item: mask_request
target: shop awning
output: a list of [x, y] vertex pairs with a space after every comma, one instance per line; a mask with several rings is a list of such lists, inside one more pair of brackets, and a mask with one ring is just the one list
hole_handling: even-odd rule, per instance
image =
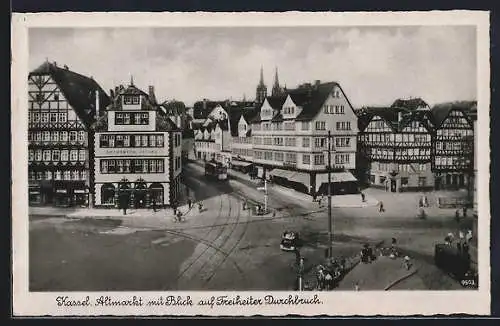
[[293, 172], [293, 174], [288, 178], [290, 182], [291, 181], [303, 184], [304, 185], [309, 189], [310, 185], [310, 174], [303, 172]]
[[252, 162], [248, 162], [236, 160], [232, 160], [231, 163], [234, 167], [235, 166], [247, 167], [253, 164]]
[[[332, 183], [352, 182], [356, 182], [358, 180], [349, 172], [332, 172], [331, 175], [331, 179]], [[322, 173], [316, 175], [316, 191], [318, 190], [323, 183], [328, 184], [328, 173]]]
[[283, 178], [288, 179], [296, 172], [287, 170], [280, 169], [273, 169], [270, 173], [271, 176], [275, 177], [279, 177]]

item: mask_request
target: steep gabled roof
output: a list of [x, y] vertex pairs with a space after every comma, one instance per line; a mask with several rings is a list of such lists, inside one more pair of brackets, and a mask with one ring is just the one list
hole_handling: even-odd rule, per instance
[[340, 87], [338, 83], [334, 82], [329, 82], [312, 86], [300, 87], [296, 89], [288, 91], [290, 95], [296, 98], [297, 102], [301, 103], [302, 111], [298, 115], [296, 119], [298, 121], [305, 121], [313, 119], [320, 111], [324, 103], [335, 87]]
[[417, 108], [424, 107], [428, 107], [428, 104], [420, 98], [412, 98], [410, 99], [397, 99], [391, 106], [391, 107], [395, 107], [404, 108], [410, 110], [416, 110]]
[[203, 101], [197, 101], [193, 106], [193, 118], [196, 119], [206, 119], [212, 111], [217, 105], [221, 105], [224, 109], [226, 102], [224, 101], [213, 101], [205, 100]]
[[129, 85], [124, 91], [119, 94], [122, 95], [140, 95], [145, 96], [149, 98], [149, 95], [135, 86], [136, 85]]
[[397, 132], [398, 128], [398, 112], [403, 111], [401, 112], [406, 112], [405, 110], [396, 108], [386, 107], [363, 107], [359, 113], [358, 118], [358, 127], [360, 131], [364, 131], [364, 130], [375, 116], [378, 116], [383, 119], [394, 132]]
[[450, 102], [438, 104], [434, 105], [431, 110], [434, 119], [434, 123], [437, 128], [439, 128], [448, 116], [452, 110], [459, 110], [465, 113], [470, 120], [470, 113], [477, 112], [477, 101], [460, 101], [458, 102]]
[[61, 68], [52, 63], [45, 62], [28, 75], [31, 76], [49, 75], [57, 84], [64, 96], [79, 118], [85, 125], [88, 129], [96, 121], [96, 117], [99, 112], [96, 112], [95, 101], [95, 92], [98, 91], [99, 95], [99, 105], [101, 110], [108, 106], [111, 102], [109, 97], [97, 82], [91, 78], [81, 75], [66, 68]]

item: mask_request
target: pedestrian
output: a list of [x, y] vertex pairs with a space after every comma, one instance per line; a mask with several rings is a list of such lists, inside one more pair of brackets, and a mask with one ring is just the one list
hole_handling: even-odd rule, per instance
[[327, 272], [325, 276], [325, 285], [327, 290], [332, 290], [333, 280], [333, 278], [330, 272]]
[[470, 243], [470, 240], [471, 242], [473, 236], [472, 234], [472, 230], [469, 229], [467, 232], [466, 237], [466, 242], [469, 243]]
[[172, 206], [174, 216], [177, 215], [177, 206], [176, 202], [173, 202], [171, 206]]
[[359, 284], [357, 281], [355, 284], [355, 291], [359, 291], [360, 289]]
[[423, 200], [424, 207], [429, 207], [429, 203], [428, 200], [427, 195], [424, 195]]
[[419, 200], [419, 208], [422, 208], [424, 205], [423, 201], [423, 197], [422, 196]]
[[460, 215], [459, 210], [458, 208], [455, 212], [455, 220], [458, 224], [460, 221]]
[[313, 201], [314, 203], [317, 199], [317, 195], [314, 191], [312, 195], [313, 199]]
[[465, 205], [462, 210], [463, 210], [463, 217], [466, 218], [467, 216], [467, 208]]
[[405, 256], [404, 258], [404, 262], [403, 265], [405, 269], [409, 270], [411, 266], [410, 256], [409, 258], [409, 256]]
[[188, 197], [187, 204], [188, 202], [188, 207], [190, 210], [192, 206], [192, 202], [191, 198]]
[[464, 242], [465, 236], [463, 231], [461, 229], [459, 232], [459, 236], [460, 242]]
[[367, 201], [366, 200], [365, 195], [362, 191], [361, 194], [362, 203], [363, 202]]
[[156, 212], [156, 200], [154, 197], [152, 200], [152, 207], [154, 212]]
[[177, 218], [179, 222], [182, 222], [182, 214], [180, 210], [177, 212]]
[[379, 201], [379, 212], [385, 212], [385, 209], [382, 201]]
[[202, 212], [203, 208], [203, 203], [200, 201], [198, 204], [198, 209], [200, 213]]

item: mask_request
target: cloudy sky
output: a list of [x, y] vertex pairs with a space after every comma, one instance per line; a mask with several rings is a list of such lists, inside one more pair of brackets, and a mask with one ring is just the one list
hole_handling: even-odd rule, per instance
[[317, 80], [339, 82], [354, 106], [391, 104], [396, 98], [421, 97], [431, 104], [447, 101], [476, 99], [476, 28], [467, 26], [453, 27], [329, 27], [316, 27], [156, 28], [36, 28], [29, 31], [29, 70], [35, 69], [47, 59], [61, 66], [65, 64], [74, 71], [94, 78], [107, 91], [120, 83], [128, 84], [132, 74], [136, 85], [146, 91], [149, 85], [155, 85], [157, 99], [162, 100], [178, 99], [189, 105], [203, 98], [222, 100], [227, 98], [241, 99], [245, 93], [247, 99], [254, 99], [261, 65], [264, 67], [264, 77], [269, 91], [272, 86], [275, 66], [279, 68], [280, 83], [291, 89], [301, 83]]

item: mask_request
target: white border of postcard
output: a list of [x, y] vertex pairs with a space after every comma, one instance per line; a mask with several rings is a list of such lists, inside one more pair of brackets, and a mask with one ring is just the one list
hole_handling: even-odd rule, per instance
[[[314, 13], [296, 12], [274, 13], [50, 13], [12, 14], [12, 149], [12, 212], [13, 294], [13, 312], [15, 316], [66, 315], [182, 315], [237, 316], [264, 315], [281, 316], [290, 314], [307, 316], [320, 315], [425, 315], [458, 313], [477, 314], [490, 314], [490, 262], [489, 155], [489, 113], [490, 91], [489, 40], [489, 13], [476, 11], [431, 11], [427, 12]], [[479, 289], [475, 291], [450, 291], [338, 292], [298, 293], [276, 292], [181, 292], [173, 293], [157, 292], [71, 293], [72, 297], [96, 298], [102, 295], [111, 295], [115, 299], [127, 299], [141, 296], [145, 301], [163, 295], [189, 295], [195, 304], [191, 307], [179, 306], [145, 307], [58, 307], [55, 298], [63, 293], [28, 292], [28, 232], [27, 163], [27, 147], [22, 145], [27, 143], [27, 92], [28, 60], [28, 28], [33, 27], [126, 27], [161, 26], [166, 27], [201, 26], [321, 26], [347, 26], [376, 25], [380, 26], [399, 25], [477, 25], [477, 72], [478, 122], [480, 126], [476, 141], [479, 145], [478, 170], [478, 192], [479, 234], [478, 238], [479, 256]], [[298, 294], [304, 298], [317, 295], [322, 304], [292, 304], [247, 306], [196, 306], [199, 300], [221, 295], [248, 297], [262, 297], [269, 294], [281, 297]]]

